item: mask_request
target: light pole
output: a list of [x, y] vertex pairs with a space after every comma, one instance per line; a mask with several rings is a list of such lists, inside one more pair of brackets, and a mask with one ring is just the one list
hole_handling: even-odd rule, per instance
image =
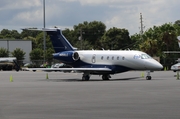
[[79, 39], [81, 42], [81, 51], [82, 49], [82, 29], [80, 29], [80, 34]]
[[145, 27], [144, 25], [143, 27], [143, 20], [142, 13], [140, 13], [140, 26], [141, 24], [140, 28], [140, 32], [141, 40], [143, 40], [143, 36], [142, 38], [144, 31], [143, 31]]
[[[47, 32], [43, 31], [43, 37], [44, 51], [44, 57], [43, 55], [44, 58], [43, 63], [45, 63], [46, 58], [45, 60], [46, 50], [46, 33]], [[45, 29], [45, 0], [43, 0], [43, 25]]]

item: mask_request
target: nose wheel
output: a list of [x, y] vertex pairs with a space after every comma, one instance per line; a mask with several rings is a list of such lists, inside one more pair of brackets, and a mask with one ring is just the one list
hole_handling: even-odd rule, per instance
[[152, 78], [150, 75], [150, 70], [148, 70], [147, 73], [146, 80], [151, 80]]
[[146, 76], [146, 80], [151, 80], [151, 76]]

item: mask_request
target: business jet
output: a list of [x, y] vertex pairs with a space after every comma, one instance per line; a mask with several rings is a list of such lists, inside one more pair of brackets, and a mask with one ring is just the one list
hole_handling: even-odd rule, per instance
[[[172, 65], [171, 68], [171, 70], [175, 71], [173, 72], [180, 71], [180, 58], [177, 58], [179, 59], [175, 61], [178, 63]], [[180, 48], [180, 36], [177, 36], [179, 48]], [[180, 53], [177, 51], [173, 51], [173, 53]], [[167, 50], [167, 52], [168, 52], [168, 51]], [[169, 53], [170, 53], [170, 52], [169, 51]]]
[[[78, 50], [72, 46], [64, 36], [61, 30], [57, 28], [43, 28], [42, 31], [46, 31], [48, 35], [49, 35], [53, 45], [55, 52], [53, 55], [53, 58], [59, 60], [59, 61], [68, 65], [72, 67], [73, 68], [34, 68], [28, 69], [34, 71], [38, 70], [49, 71], [61, 70], [65, 71], [66, 70], [79, 72], [83, 73], [82, 78], [82, 80], [88, 80], [90, 79], [90, 75], [102, 75], [102, 79], [105, 80], [109, 80], [110, 76], [111, 75], [124, 72], [131, 70], [161, 70], [163, 67], [160, 63], [145, 53], [140, 51], [128, 50]], [[147, 80], [151, 80], [150, 72], [149, 71], [146, 77]]]

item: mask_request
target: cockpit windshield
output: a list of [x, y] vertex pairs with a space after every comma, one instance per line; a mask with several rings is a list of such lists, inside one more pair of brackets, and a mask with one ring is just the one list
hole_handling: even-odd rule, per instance
[[152, 57], [146, 54], [141, 54], [141, 59], [151, 59]]
[[136, 54], [138, 55], [134, 55], [134, 59], [152, 59], [152, 57], [147, 54]]

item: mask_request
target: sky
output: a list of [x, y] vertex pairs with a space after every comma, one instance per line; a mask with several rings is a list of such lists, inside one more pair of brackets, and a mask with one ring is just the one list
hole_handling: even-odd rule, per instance
[[[45, 24], [47, 28], [56, 26], [63, 30], [66, 28], [73, 29], [73, 26], [86, 21], [90, 22], [95, 21], [99, 21], [103, 22], [106, 26], [107, 30], [114, 27], [119, 28], [124, 28], [128, 30], [131, 36], [132, 35], [140, 32], [140, 13], [142, 13], [144, 29], [144, 31], [154, 26], [158, 26], [162, 25], [166, 23], [173, 23], [177, 20], [180, 20], [180, 15], [179, 13], [180, 9], [179, 4], [180, 6], [180, 0], [45, 0]], [[5, 29], [14, 30], [18, 30], [20, 33], [22, 28], [33, 28], [31, 27], [42, 28], [43, 26], [43, 0], [0, 0], [0, 30]]]

